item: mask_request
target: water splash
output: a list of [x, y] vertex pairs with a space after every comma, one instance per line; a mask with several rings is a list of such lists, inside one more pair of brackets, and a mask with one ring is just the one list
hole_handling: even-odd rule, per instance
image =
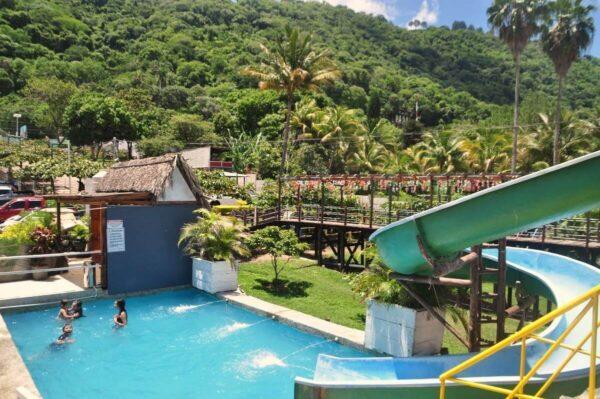
[[249, 365], [255, 369], [260, 369], [268, 367], [275, 367], [273, 366], [282, 367], [286, 367], [286, 363], [275, 354], [271, 352], [267, 351], [261, 351], [252, 358]]
[[218, 339], [222, 339], [238, 331], [253, 327], [264, 322], [269, 321], [268, 319], [264, 319], [254, 323], [247, 323], [235, 321], [233, 323], [219, 328], [215, 331], [211, 333], [212, 337]]
[[188, 304], [184, 305], [180, 305], [171, 307], [168, 309], [169, 313], [180, 314], [184, 313], [213, 304], [227, 301], [225, 300], [216, 300], [218, 301], [214, 301], [201, 304], [191, 305]]

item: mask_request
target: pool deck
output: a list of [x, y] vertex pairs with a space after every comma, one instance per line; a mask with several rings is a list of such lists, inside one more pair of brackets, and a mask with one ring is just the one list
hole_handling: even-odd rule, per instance
[[46, 303], [58, 301], [62, 299], [75, 299], [89, 294], [89, 291], [95, 291], [82, 288], [61, 276], [57, 275], [41, 281], [31, 280], [27, 280], [3, 283], [0, 284], [0, 308], [29, 305], [39, 303]]
[[25, 399], [42, 398], [37, 389], [33, 380], [18, 351], [14, 343], [4, 320], [0, 314], [0, 398], [5, 399]]
[[252, 296], [247, 295], [238, 291], [228, 292], [216, 294], [221, 298], [260, 314], [274, 317], [281, 322], [307, 332], [325, 337], [330, 339], [334, 339], [344, 345], [365, 351], [364, 342], [364, 331], [343, 326], [294, 310], [267, 302]]

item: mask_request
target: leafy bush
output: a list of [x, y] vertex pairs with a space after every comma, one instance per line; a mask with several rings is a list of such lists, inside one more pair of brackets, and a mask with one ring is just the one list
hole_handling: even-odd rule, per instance
[[204, 194], [205, 195], [220, 197], [224, 196], [228, 196], [250, 202], [251, 200], [250, 196], [251, 186], [247, 185], [243, 187], [238, 185], [235, 179], [233, 178], [226, 177], [222, 171], [215, 171], [197, 170], [196, 173]]
[[242, 202], [242, 204], [230, 205], [217, 205], [212, 207], [211, 210], [216, 213], [223, 215], [229, 215], [233, 213], [234, 212], [247, 211], [251, 211], [254, 207], [246, 204], [245, 201], [240, 201], [238, 202]]
[[254, 232], [247, 242], [248, 247], [255, 251], [263, 251], [267, 253], [271, 256], [271, 262], [274, 273], [273, 285], [279, 285], [279, 277], [285, 266], [289, 262], [280, 263], [279, 258], [283, 256], [297, 257], [308, 249], [308, 245], [300, 242], [298, 238], [293, 231], [280, 228], [276, 226], [269, 226]]
[[32, 244], [31, 234], [38, 228], [50, 228], [52, 221], [52, 214], [41, 211], [36, 211], [24, 214], [23, 219], [18, 223], [6, 227], [0, 235], [0, 239], [20, 244]]
[[88, 226], [83, 224], [77, 224], [72, 228], [68, 231], [68, 235], [71, 240], [81, 241], [85, 241], [85, 242], [89, 241], [90, 235], [90, 231]]

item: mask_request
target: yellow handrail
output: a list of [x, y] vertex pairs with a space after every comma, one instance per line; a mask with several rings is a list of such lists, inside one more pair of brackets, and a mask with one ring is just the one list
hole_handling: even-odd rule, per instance
[[[598, 297], [600, 293], [600, 284], [584, 294], [538, 319], [517, 332], [484, 351], [478, 354], [440, 375], [440, 399], [445, 399], [447, 382], [451, 382], [504, 395], [508, 398], [539, 398], [545, 391], [571, 359], [578, 353], [590, 356], [589, 386], [588, 391], [589, 397], [595, 399], [597, 346], [597, 331], [600, 326], [598, 322]], [[460, 373], [519, 341], [521, 345], [520, 370], [520, 378], [513, 390], [456, 378], [456, 376]], [[524, 387], [542, 365], [552, 354], [559, 347], [572, 352], [553, 373], [534, 396], [523, 394]], [[586, 302], [583, 308], [556, 340], [540, 337], [535, 332], [560, 316]], [[578, 324], [590, 309], [592, 310], [592, 323], [589, 334], [575, 346], [567, 345], [562, 342]], [[526, 341], [530, 337], [551, 345], [526, 374]], [[591, 337], [591, 343], [589, 352], [581, 349]]]

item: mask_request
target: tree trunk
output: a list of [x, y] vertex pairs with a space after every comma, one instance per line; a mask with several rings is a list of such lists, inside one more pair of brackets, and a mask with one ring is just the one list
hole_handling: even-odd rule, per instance
[[557, 101], [556, 107], [555, 122], [553, 142], [553, 165], [560, 163], [560, 150], [559, 146], [561, 126], [561, 105], [563, 88], [564, 78], [563, 76], [559, 75], [559, 83]]
[[[291, 115], [292, 111], [293, 103], [293, 93], [287, 93], [287, 103], [286, 116], [283, 135], [282, 155], [281, 160], [280, 168], [278, 178], [278, 198], [282, 198], [283, 182], [283, 177], [285, 173], [287, 154], [288, 142], [290, 130]], [[278, 204], [278, 207], [281, 207], [281, 204]]]
[[514, 101], [513, 133], [512, 153], [511, 166], [511, 173], [516, 173], [516, 168], [518, 148], [519, 119], [519, 104], [520, 82], [520, 59], [521, 55], [518, 51], [515, 55], [515, 78]]

